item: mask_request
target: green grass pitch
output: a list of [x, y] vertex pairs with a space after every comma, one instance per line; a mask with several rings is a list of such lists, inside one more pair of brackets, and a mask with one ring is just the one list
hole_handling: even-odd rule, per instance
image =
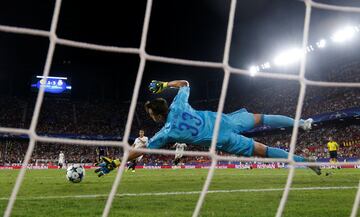
[[[208, 170], [204, 169], [164, 169], [162, 170], [138, 170], [134, 173], [125, 173], [112, 206], [110, 216], [143, 216], [147, 217], [176, 216], [191, 216], [206, 178]], [[76, 184], [69, 183], [65, 178], [65, 170], [28, 170], [16, 201], [12, 216], [62, 216], [101, 216], [110, 189], [116, 173], [112, 173], [105, 177], [99, 178], [90, 170], [86, 170], [86, 176], [82, 183]], [[250, 170], [228, 169], [217, 169], [210, 187], [211, 193], [207, 194], [200, 216], [237, 216], [256, 217], [275, 216], [276, 211], [282, 195], [281, 189], [285, 185], [288, 169], [260, 169]], [[334, 173], [329, 176], [317, 176], [311, 171], [307, 169], [297, 169], [292, 187], [297, 189], [290, 192], [287, 204], [284, 212], [284, 216], [318, 217], [325, 216], [337, 217], [350, 216], [360, 177], [360, 169], [328, 170]], [[18, 172], [17, 170], [2, 170], [0, 174], [0, 213], [4, 212]], [[332, 189], [323, 189], [326, 187], [332, 187]], [[169, 192], [164, 194], [156, 194], [162, 192]], [[221, 192], [217, 190], [226, 190]]]

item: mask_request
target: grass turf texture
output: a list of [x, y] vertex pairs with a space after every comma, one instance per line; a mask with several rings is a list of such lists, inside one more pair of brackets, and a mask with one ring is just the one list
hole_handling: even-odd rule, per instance
[[[91, 170], [87, 170], [86, 176], [83, 182], [78, 184], [69, 183], [65, 177], [65, 170], [28, 170], [13, 210], [12, 216], [101, 216], [108, 194], [115, 177], [115, 172], [99, 179]], [[200, 191], [206, 178], [208, 170], [204, 169], [174, 170], [138, 170], [134, 173], [129, 172], [124, 174], [121, 184], [118, 190], [118, 194], [113, 203], [110, 216], [191, 216], [199, 196], [199, 193], [171, 195], [137, 195], [127, 196], [121, 194], [132, 193], [187, 192]], [[267, 216], [275, 216], [276, 211], [282, 195], [282, 191], [276, 191], [212, 193], [207, 195], [200, 216], [250, 216], [254, 217]], [[323, 216], [349, 216], [351, 211], [357, 189], [349, 189], [316, 190], [291, 190], [288, 200], [283, 216], [312, 216], [316, 217]], [[228, 169], [217, 169], [209, 190], [267, 189], [273, 189], [284, 188], [288, 170], [284, 169], [271, 170], [267, 169], [248, 170]], [[317, 187], [357, 187], [360, 176], [360, 170], [355, 169], [329, 170], [335, 173], [329, 176], [316, 176], [312, 171], [305, 169], [297, 169], [292, 187], [296, 188]], [[10, 196], [18, 171], [14, 170], [0, 170], [0, 212], [4, 213], [7, 203], [6, 199]], [[72, 198], [55, 198], [65, 196], [74, 196], [77, 195], [92, 195], [97, 197]]]

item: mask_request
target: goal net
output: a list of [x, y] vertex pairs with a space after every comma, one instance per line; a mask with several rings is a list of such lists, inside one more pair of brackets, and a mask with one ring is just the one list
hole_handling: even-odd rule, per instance
[[[56, 33], [62, 0], [56, 0], [52, 18], [50, 31], [10, 26], [0, 25], [0, 31], [44, 37], [48, 37], [50, 41], [43, 74], [46, 82], [48, 77], [52, 62], [56, 44], [85, 49], [96, 50], [100, 52], [111, 52], [137, 54], [140, 56], [140, 61], [126, 125], [125, 132], [122, 141], [97, 141], [76, 139], [54, 138], [37, 135], [35, 130], [38, 123], [39, 115], [44, 97], [44, 87], [41, 87], [37, 97], [34, 111], [29, 129], [20, 129], [16, 128], [0, 127], [0, 132], [18, 134], [27, 134], [30, 139], [29, 145], [24, 158], [23, 165], [28, 165], [36, 142], [40, 142], [74, 144], [92, 146], [107, 146], [122, 147], [124, 150], [123, 160], [117, 173], [107, 200], [102, 216], [108, 216], [115, 196], [129, 155], [129, 151], [133, 150], [128, 143], [129, 137], [145, 66], [148, 61], [153, 61], [173, 64], [222, 69], [224, 74], [212, 142], [208, 152], [190, 151], [185, 151], [183, 155], [192, 156], [208, 156], [211, 160], [211, 166], [196, 205], [193, 215], [195, 217], [199, 215], [214, 174], [217, 162], [221, 160], [248, 162], [255, 158], [225, 156], [217, 155], [215, 148], [220, 124], [221, 114], [223, 110], [230, 77], [231, 74], [239, 74], [250, 76], [252, 71], [233, 67], [229, 63], [229, 56], [232, 37], [237, 0], [232, 0], [228, 20], [225, 46], [222, 62], [214, 62], [191, 60], [151, 55], [146, 52], [147, 37], [152, 7], [153, 0], [147, 0], [141, 39], [140, 47], [137, 48], [106, 46], [58, 38]], [[330, 163], [308, 162], [297, 163], [293, 159], [298, 132], [299, 123], [307, 86], [338, 87], [360, 87], [360, 83], [340, 82], [326, 82], [309, 80], [305, 77], [306, 67], [306, 52], [304, 52], [304, 56], [301, 61], [299, 74], [295, 75], [283, 74], [274, 74], [258, 72], [256, 76], [297, 81], [300, 83], [300, 90], [297, 104], [295, 120], [295, 125], [292, 132], [289, 155], [289, 159], [255, 159], [259, 162], [283, 162], [289, 164], [289, 169], [286, 184], [277, 210], [276, 217], [282, 216], [293, 180], [296, 166], [335, 165]], [[360, 13], [360, 8], [341, 6], [336, 6], [315, 2], [311, 0], [304, 0], [306, 11], [304, 20], [304, 24], [302, 44], [302, 49], [306, 50], [308, 43], [309, 29], [311, 18], [311, 13], [313, 8], [338, 11]], [[22, 167], [18, 175], [5, 211], [4, 217], [10, 216], [26, 171], [26, 167]], [[360, 200], [360, 183], [354, 201], [350, 217], [356, 217]], [[169, 150], [159, 150], [137, 149], [146, 153], [168, 154], [175, 155], [175, 151]], [[343, 162], [337, 162], [336, 165], [346, 165], [351, 163]], [[360, 164], [352, 162], [351, 164]]]

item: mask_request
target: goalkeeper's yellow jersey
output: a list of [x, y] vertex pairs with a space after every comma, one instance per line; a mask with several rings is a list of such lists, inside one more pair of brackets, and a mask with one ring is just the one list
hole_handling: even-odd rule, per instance
[[328, 150], [331, 151], [337, 151], [339, 147], [338, 143], [335, 142], [335, 141], [331, 141], [327, 143]]

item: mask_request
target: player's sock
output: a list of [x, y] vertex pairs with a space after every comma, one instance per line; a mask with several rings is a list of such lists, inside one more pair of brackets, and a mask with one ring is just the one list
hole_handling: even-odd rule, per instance
[[[267, 147], [266, 154], [267, 157], [272, 158], [282, 158], [287, 159], [289, 153], [281, 149], [277, 148]], [[306, 161], [305, 158], [302, 157], [297, 155], [294, 155], [294, 160], [297, 162], [304, 162]]]
[[135, 163], [131, 162], [130, 163], [127, 170], [129, 170], [133, 169], [133, 164]]
[[177, 166], [179, 164], [180, 160], [180, 158], [176, 158], [174, 161], [174, 165]]
[[[263, 125], [272, 127], [276, 128], [279, 127], [289, 127], [294, 125], [294, 119], [286, 116], [280, 115], [264, 115], [263, 118]], [[301, 126], [304, 124], [304, 120], [300, 119], [300, 121], [299, 125]]]

